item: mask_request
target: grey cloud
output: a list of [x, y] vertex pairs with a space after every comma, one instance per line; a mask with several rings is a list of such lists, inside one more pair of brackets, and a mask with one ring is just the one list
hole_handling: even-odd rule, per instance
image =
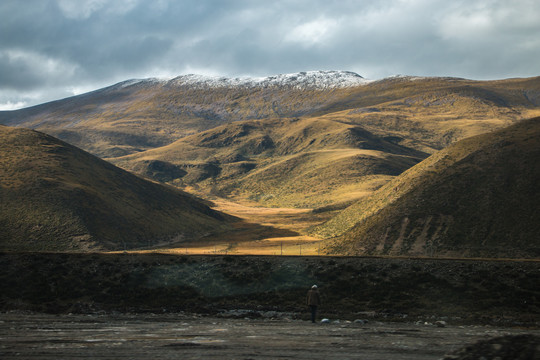
[[59, 94], [69, 94], [72, 88], [96, 88], [127, 79], [160, 75], [176, 76], [188, 71], [207, 72], [226, 76], [249, 75], [260, 76], [297, 71], [323, 69], [351, 70], [373, 79], [395, 74], [456, 76], [480, 79], [538, 75], [540, 68], [537, 62], [540, 53], [539, 26], [540, 4], [532, 0], [506, 2], [486, 0], [480, 1], [428, 1], [310, 0], [261, 2], [244, 0], [186, 0], [182, 1], [160, 0], [153, 1], [131, 0], [28, 0], [23, 3], [16, 0], [5, 0], [0, 3], [0, 102], [17, 103], [33, 94], [29, 103], [50, 100]]

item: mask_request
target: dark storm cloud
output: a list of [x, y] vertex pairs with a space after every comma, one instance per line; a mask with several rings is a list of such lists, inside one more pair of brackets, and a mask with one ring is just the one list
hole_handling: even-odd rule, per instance
[[223, 0], [151, 0], [3, 0], [0, 5], [0, 107], [7, 108], [38, 103], [90, 90], [130, 78], [151, 77], [171, 77], [190, 72], [231, 76], [249, 75], [260, 76], [308, 70], [352, 70], [368, 78], [375, 79], [395, 74], [453, 76], [481, 79], [539, 75], [540, 48], [540, 3], [534, 0], [503, 1], [385, 0], [328, 1], [324, 0], [273, 1]]

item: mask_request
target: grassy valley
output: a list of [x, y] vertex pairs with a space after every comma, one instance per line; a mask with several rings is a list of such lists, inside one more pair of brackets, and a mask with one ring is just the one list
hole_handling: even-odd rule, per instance
[[[411, 235], [397, 236], [401, 242], [369, 240], [369, 246], [358, 245], [357, 240], [364, 232], [353, 233], [359, 222], [374, 216], [393, 217], [395, 201], [412, 183], [395, 192], [388, 190], [405, 179], [424, 179], [426, 164], [447, 154], [465, 139], [499, 130], [540, 114], [540, 78], [477, 81], [454, 78], [395, 77], [343, 87], [298, 86], [268, 82], [264, 86], [234, 85], [234, 80], [196, 81], [197, 77], [184, 76], [169, 81], [149, 80], [129, 81], [82, 95], [16, 111], [0, 112], [0, 124], [37, 129], [82, 148], [120, 167], [156, 182], [161, 182], [215, 202], [212, 207], [243, 218], [225, 233], [201, 231], [207, 218], [200, 224], [193, 219], [193, 234], [208, 234], [202, 241], [190, 235], [191, 244], [201, 249], [241, 249], [238, 244], [267, 238], [275, 242], [270, 253], [276, 253], [278, 241], [308, 241], [318, 254], [319, 245], [313, 235], [324, 239], [340, 237], [325, 249], [331, 252], [357, 254], [499, 256], [481, 248], [506, 246], [507, 242], [482, 243], [493, 231], [487, 221], [505, 215], [490, 212], [495, 204], [503, 209], [512, 196], [489, 199], [489, 205], [463, 202], [458, 211], [472, 215], [479, 211], [483, 214], [472, 236], [464, 230], [458, 236], [464, 244], [447, 245], [434, 240], [458, 222], [450, 210], [432, 209], [412, 200], [424, 215], [405, 216], [412, 225]], [[49, 227], [61, 232], [71, 227], [69, 238], [90, 236], [89, 223], [98, 215], [108, 220], [98, 227], [103, 239], [108, 234], [136, 247], [182, 247], [187, 242], [148, 241], [147, 230], [128, 231], [129, 226], [118, 228], [111, 223], [127, 223], [125, 217], [166, 229], [157, 232], [170, 234], [171, 227], [143, 218], [140, 212], [131, 210], [114, 220], [105, 208], [121, 209], [109, 199], [132, 198], [123, 192], [133, 186], [111, 179], [69, 189], [69, 198], [90, 197], [93, 201], [77, 200], [76, 214], [90, 214], [84, 222], [79, 215], [72, 217], [62, 204], [52, 212], [62, 218]], [[513, 167], [524, 149], [517, 147], [514, 154], [504, 157], [508, 163], [484, 170], [485, 178], [477, 180], [475, 172], [464, 172], [446, 180], [483, 184], [491, 177], [523, 170]], [[428, 188], [429, 183], [418, 182], [419, 188], [440, 195], [443, 203], [478, 189], [460, 183], [452, 190], [438, 184], [439, 188]], [[78, 183], [66, 174], [75, 173], [84, 178], [95, 170], [88, 168], [80, 175], [81, 165], [71, 160], [53, 164], [61, 183]], [[42, 173], [36, 172], [33, 196], [39, 199], [51, 187]], [[391, 239], [396, 226], [377, 225], [379, 238]], [[519, 218], [509, 217], [514, 222], [532, 223], [526, 215]], [[22, 225], [16, 225], [15, 234], [30, 234]], [[21, 160], [4, 172], [9, 175], [26, 160]], [[42, 207], [59, 201], [44, 197]], [[148, 190], [137, 193], [149, 204]], [[527, 252], [516, 250], [505, 255], [521, 256]], [[8, 220], [15, 224], [17, 216], [14, 211]], [[159, 203], [155, 205], [163, 211], [170, 206]], [[115, 250], [131, 246], [115, 244]], [[531, 189], [525, 188], [521, 195], [527, 196]], [[116, 178], [116, 172], [102, 176]], [[57, 226], [75, 221], [73, 226]], [[262, 227], [248, 223], [261, 222]]]

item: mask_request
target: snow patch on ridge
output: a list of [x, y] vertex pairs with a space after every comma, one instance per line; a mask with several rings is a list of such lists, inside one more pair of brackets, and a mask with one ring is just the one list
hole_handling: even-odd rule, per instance
[[119, 83], [115, 85], [112, 86], [118, 88], [123, 88], [139, 84], [163, 84], [167, 82], [168, 80], [156, 78], [149, 78], [145, 79], [133, 79], [124, 81]]
[[372, 82], [365, 79], [361, 76], [353, 72], [345, 71], [308, 71], [289, 74], [283, 74], [266, 77], [239, 77], [235, 78], [219, 77], [215, 77], [191, 74], [177, 77], [169, 81], [169, 84], [177, 86], [212, 87], [244, 87], [248, 88], [257, 87], [289, 87], [301, 89], [318, 89], [343, 88], [364, 85]]
[[364, 78], [356, 73], [348, 71], [307, 71], [298, 73], [282, 74], [265, 77], [237, 77], [233, 78], [192, 74], [178, 76], [172, 79], [155, 78], [139, 79], [134, 79], [123, 81], [106, 89], [115, 90], [133, 86], [155, 86], [180, 87], [185, 86], [193, 88], [205, 89], [220, 88], [259, 88], [282, 87], [301, 89], [312, 89], [319, 90], [354, 87], [374, 83], [378, 83], [390, 81], [420, 81], [444, 79], [445, 80], [462, 80], [461, 78], [445, 77], [431, 77], [419, 76], [395, 75], [376, 80], [369, 80]]

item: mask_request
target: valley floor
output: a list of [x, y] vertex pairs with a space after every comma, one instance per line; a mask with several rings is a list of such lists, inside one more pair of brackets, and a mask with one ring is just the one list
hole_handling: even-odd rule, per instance
[[235, 230], [226, 234], [221, 234], [217, 237], [208, 236], [195, 242], [184, 242], [180, 244], [169, 246], [165, 249], [159, 249], [160, 253], [183, 254], [262, 255], [322, 255], [321, 248], [321, 239], [306, 235], [306, 229], [324, 221], [328, 215], [314, 214], [311, 209], [283, 208], [273, 208], [261, 207], [251, 204], [238, 203], [219, 198], [212, 200], [214, 209], [242, 219], [242, 221], [235, 224]]
[[310, 359], [417, 359], [441, 359], [444, 355], [476, 342], [502, 336], [529, 334], [540, 336], [540, 329], [530, 330], [484, 326], [455, 326], [437, 327], [431, 324], [369, 322], [365, 324], [346, 322], [323, 324], [313, 324], [307, 321], [284, 319], [229, 319], [180, 314], [53, 315], [20, 313], [0, 313], [0, 358], [5, 359], [76, 359], [81, 358], [104, 359], [118, 358], [143, 359], [272, 359], [280, 358]]

